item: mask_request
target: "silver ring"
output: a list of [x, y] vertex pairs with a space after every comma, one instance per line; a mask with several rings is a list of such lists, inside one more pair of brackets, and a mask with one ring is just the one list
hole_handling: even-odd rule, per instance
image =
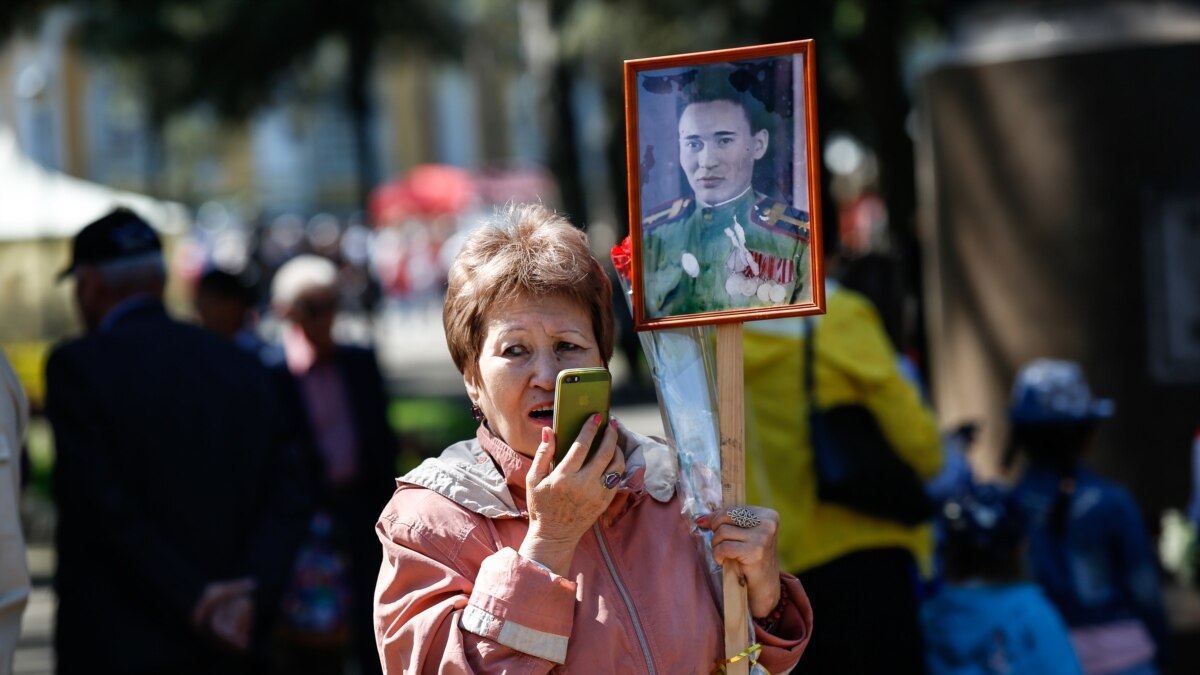
[[607, 489], [612, 489], [617, 486], [622, 477], [622, 474], [614, 471], [605, 474], [602, 478], [602, 484]]
[[729, 510], [727, 513], [733, 524], [740, 528], [747, 529], [751, 529], [759, 525], [761, 521], [758, 515], [748, 507], [737, 507]]

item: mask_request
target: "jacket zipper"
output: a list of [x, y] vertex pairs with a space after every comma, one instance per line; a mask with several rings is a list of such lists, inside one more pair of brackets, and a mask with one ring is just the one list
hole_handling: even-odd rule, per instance
[[625, 603], [631, 617], [635, 633], [641, 646], [648, 670], [651, 675], [656, 675], [656, 671], [646, 637], [640, 624], [636, 610], [627, 590], [619, 579], [616, 568], [601, 532], [599, 522], [593, 526], [601, 553], [612, 578]]

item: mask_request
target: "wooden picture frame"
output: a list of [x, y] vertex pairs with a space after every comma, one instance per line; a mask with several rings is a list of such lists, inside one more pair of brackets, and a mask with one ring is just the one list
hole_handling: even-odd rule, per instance
[[824, 313], [813, 40], [801, 41], [625, 61], [625, 79], [633, 314], [636, 330], [682, 327]]

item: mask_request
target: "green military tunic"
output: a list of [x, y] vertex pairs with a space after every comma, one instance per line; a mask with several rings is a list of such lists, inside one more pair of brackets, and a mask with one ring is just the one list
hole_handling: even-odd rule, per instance
[[713, 311], [792, 304], [800, 300], [808, 288], [808, 214], [748, 189], [743, 196], [716, 207], [701, 206], [693, 197], [679, 199], [652, 210], [642, 223], [643, 259], [647, 317], [651, 318]]

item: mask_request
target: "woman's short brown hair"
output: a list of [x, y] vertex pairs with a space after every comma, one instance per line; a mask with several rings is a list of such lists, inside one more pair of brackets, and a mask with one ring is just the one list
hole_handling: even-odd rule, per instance
[[611, 282], [589, 251], [586, 235], [560, 215], [539, 204], [509, 205], [468, 235], [450, 268], [443, 317], [448, 348], [459, 372], [475, 376], [485, 334], [484, 317], [488, 310], [515, 298], [564, 297], [582, 306], [591, 318], [594, 335], [604, 363], [608, 364], [613, 352], [613, 319]]

